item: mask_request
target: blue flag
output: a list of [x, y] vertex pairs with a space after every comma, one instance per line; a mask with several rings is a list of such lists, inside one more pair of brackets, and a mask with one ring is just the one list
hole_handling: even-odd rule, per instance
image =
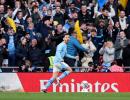
[[104, 5], [107, 1], [108, 0], [98, 0], [99, 9], [102, 9]]

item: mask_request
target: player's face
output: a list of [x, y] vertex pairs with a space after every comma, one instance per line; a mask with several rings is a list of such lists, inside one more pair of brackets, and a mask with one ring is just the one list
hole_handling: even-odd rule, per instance
[[66, 43], [70, 40], [70, 36], [69, 35], [65, 35], [63, 41], [64, 39], [65, 44]]

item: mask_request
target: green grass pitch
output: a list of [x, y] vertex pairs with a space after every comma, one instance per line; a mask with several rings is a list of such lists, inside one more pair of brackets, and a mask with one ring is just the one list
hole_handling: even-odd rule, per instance
[[7, 93], [1, 92], [0, 95], [0, 100], [130, 100], [130, 93], [17, 93], [5, 92]]

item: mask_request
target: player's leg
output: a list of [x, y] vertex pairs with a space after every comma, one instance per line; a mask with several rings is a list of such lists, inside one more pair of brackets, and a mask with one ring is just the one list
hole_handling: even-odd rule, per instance
[[62, 69], [63, 69], [67, 70], [61, 74], [57, 79], [57, 81], [59, 81], [70, 74], [72, 71], [71, 67], [69, 67], [69, 65], [63, 62], [62, 63], [62, 67], [61, 65]]
[[52, 77], [48, 80], [47, 84], [46, 84], [43, 92], [46, 92], [49, 86], [54, 82], [58, 75], [60, 70], [58, 67], [54, 66], [53, 69], [53, 73]]
[[45, 86], [45, 89], [49, 89], [47, 88], [54, 82], [57, 77], [59, 72], [53, 72], [53, 76], [50, 78]]

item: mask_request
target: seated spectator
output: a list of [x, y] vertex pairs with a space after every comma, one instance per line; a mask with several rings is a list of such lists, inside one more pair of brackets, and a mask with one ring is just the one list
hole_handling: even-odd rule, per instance
[[115, 63], [115, 64], [112, 65], [109, 70], [112, 72], [124, 72], [123, 68]]

